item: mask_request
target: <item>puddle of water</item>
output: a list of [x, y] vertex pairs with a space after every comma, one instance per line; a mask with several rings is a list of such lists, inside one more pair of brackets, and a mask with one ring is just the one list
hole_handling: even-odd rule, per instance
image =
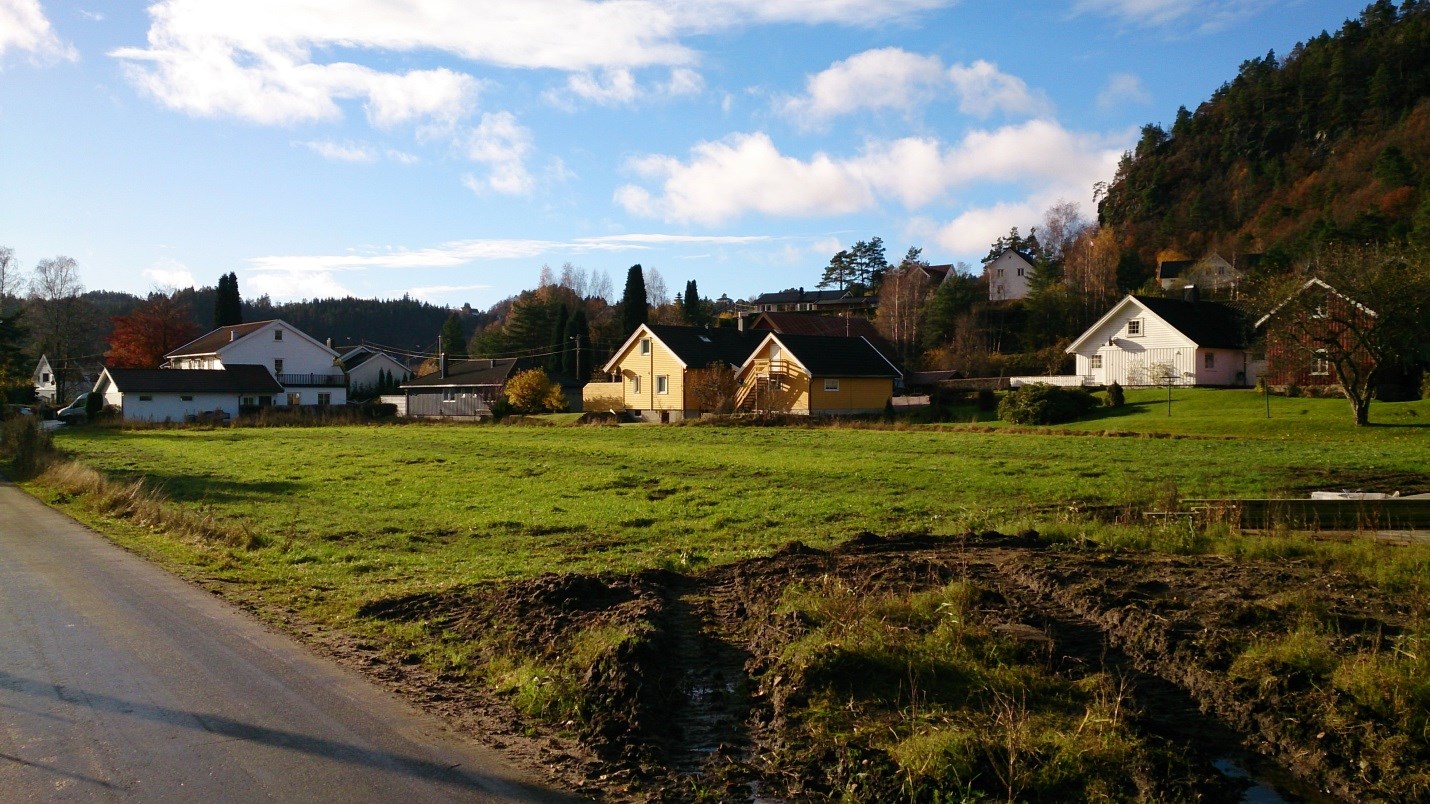
[[1263, 767], [1258, 763], [1230, 757], [1225, 757], [1212, 762], [1216, 770], [1230, 779], [1246, 781], [1249, 785], [1239, 800], [1244, 804], [1331, 804], [1337, 799], [1311, 787], [1278, 767]]

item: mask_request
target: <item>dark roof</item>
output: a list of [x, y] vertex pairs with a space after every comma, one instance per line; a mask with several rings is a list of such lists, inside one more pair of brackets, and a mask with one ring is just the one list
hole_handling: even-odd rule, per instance
[[878, 330], [870, 320], [858, 317], [828, 316], [796, 312], [763, 312], [750, 324], [750, 328], [770, 330], [781, 333], [811, 335], [849, 337], [869, 336], [878, 337]]
[[1247, 311], [1228, 303], [1215, 301], [1188, 301], [1182, 298], [1147, 296], [1134, 296], [1136, 300], [1201, 347], [1210, 348], [1231, 348], [1242, 349], [1247, 347], [1251, 318]]
[[899, 377], [900, 373], [868, 339], [860, 337], [837, 337], [790, 334], [775, 334], [779, 341], [816, 377]]
[[1196, 260], [1163, 260], [1158, 267], [1158, 279], [1172, 279], [1182, 276], [1185, 271], [1195, 265]]
[[842, 300], [851, 296], [848, 290], [822, 290], [806, 291], [802, 288], [797, 288], [771, 293], [764, 293], [752, 300], [750, 304], [766, 304], [825, 303]]
[[445, 378], [439, 370], [401, 384], [403, 388], [414, 387], [452, 387], [499, 386], [505, 383], [515, 371], [518, 362], [516, 358], [505, 358], [501, 359], [459, 359], [449, 360]]
[[165, 357], [177, 357], [215, 354], [222, 347], [257, 330], [270, 323], [272, 320], [263, 321], [220, 327], [168, 353]]
[[284, 390], [264, 365], [236, 364], [219, 369], [145, 369], [111, 368], [107, 369], [115, 387], [124, 393], [145, 392], [190, 392], [279, 394]]
[[663, 325], [651, 325], [647, 328], [689, 368], [703, 368], [713, 363], [720, 362], [735, 366], [742, 365], [766, 333], [762, 332], [742, 331], [731, 328], [709, 328]]
[[361, 365], [376, 356], [377, 352], [365, 351], [357, 351], [359, 352], [349, 354], [341, 358], [341, 360], [344, 370], [349, 371]]

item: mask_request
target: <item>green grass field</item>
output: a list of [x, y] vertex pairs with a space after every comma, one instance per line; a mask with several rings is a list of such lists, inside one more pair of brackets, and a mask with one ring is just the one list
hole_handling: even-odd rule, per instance
[[[263, 546], [238, 563], [199, 546], [187, 559], [259, 582], [321, 587], [352, 583], [433, 585], [528, 576], [548, 571], [622, 570], [748, 558], [795, 539], [824, 546], [861, 531], [953, 533], [1029, 522], [1050, 509], [1076, 504], [1142, 504], [1166, 497], [1265, 496], [1323, 481], [1425, 472], [1430, 443], [1430, 404], [1375, 405], [1375, 412], [1402, 425], [1354, 429], [1339, 400], [1272, 398], [1286, 416], [1257, 419], [1249, 413], [1263, 402], [1254, 392], [1174, 391], [1173, 416], [1138, 392], [1125, 412], [1063, 428], [1059, 434], [971, 431], [954, 426], [927, 428], [645, 426], [593, 428], [414, 425], [210, 430], [79, 428], [57, 433], [58, 448], [119, 480], [142, 478], [180, 505], [256, 535]], [[1103, 431], [1189, 434], [1186, 438], [1107, 437]], [[1208, 437], [1219, 413], [1232, 437]]]

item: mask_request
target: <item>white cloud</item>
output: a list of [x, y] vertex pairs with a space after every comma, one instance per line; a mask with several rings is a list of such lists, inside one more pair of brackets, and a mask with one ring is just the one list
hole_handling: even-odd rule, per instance
[[1190, 28], [1200, 34], [1221, 30], [1237, 20], [1250, 16], [1273, 4], [1262, 0], [1078, 0], [1073, 9], [1074, 13], [1099, 13], [1118, 18], [1127, 24], [1148, 27], [1161, 27], [1183, 23], [1189, 16], [1198, 22]]
[[[555, 69], [577, 74], [575, 90], [599, 98], [622, 98], [624, 80], [632, 69], [659, 66], [674, 69], [661, 94], [689, 94], [700, 89], [699, 77], [690, 69], [699, 56], [682, 41], [686, 37], [765, 23], [867, 25], [906, 19], [921, 12], [951, 4], [952, 0], [709, 0], [664, 1], [531, 0], [427, 0], [421, 3], [393, 3], [388, 0], [248, 0], [242, 3], [217, 3], [206, 0], [159, 0], [148, 8], [151, 19], [147, 47], [120, 48], [110, 54], [126, 63], [132, 81], [163, 104], [199, 116], [233, 116], [268, 124], [336, 118], [338, 100], [362, 99], [375, 125], [460, 114], [475, 90], [473, 78], [444, 69], [389, 74], [354, 63], [320, 63], [313, 56], [331, 49], [359, 53], [441, 53], [476, 64], [522, 69]], [[37, 0], [0, 0], [6, 7], [38, 14]]]
[[197, 282], [189, 268], [180, 262], [171, 258], [160, 258], [150, 267], [142, 272], [144, 277], [150, 281], [156, 288], [173, 288], [180, 289], [199, 286]]
[[1096, 104], [1099, 110], [1106, 113], [1130, 105], [1146, 105], [1151, 102], [1152, 97], [1139, 77], [1132, 74], [1123, 73], [1112, 75], [1097, 97]]
[[949, 76], [960, 99], [960, 111], [984, 119], [996, 114], [1035, 116], [1050, 112], [1050, 105], [1043, 96], [1032, 94], [1022, 79], [1000, 72], [995, 65], [984, 60], [978, 60], [969, 66], [955, 65], [949, 69]]
[[260, 295], [267, 295], [276, 301], [303, 299], [344, 298], [354, 294], [339, 282], [332, 271], [320, 270], [313, 271], [299, 270], [284, 271], [280, 270], [253, 274], [245, 279], [245, 287], [252, 288]]
[[27, 53], [35, 61], [64, 60], [73, 61], [78, 59], [78, 55], [72, 46], [61, 42], [53, 30], [40, 5], [38, 0], [0, 0], [0, 59], [12, 51]]
[[929, 138], [906, 138], [890, 141], [871, 141], [854, 157], [837, 158], [820, 152], [805, 160], [782, 154], [765, 133], [731, 135], [723, 140], [695, 145], [687, 162], [670, 156], [647, 156], [631, 160], [627, 167], [643, 179], [659, 183], [659, 195], [636, 183], [618, 188], [614, 200], [630, 213], [669, 221], [717, 225], [750, 213], [783, 217], [837, 216], [871, 209], [885, 199], [897, 201], [910, 211], [949, 197], [954, 191], [979, 185], [1068, 186], [1091, 187], [1094, 182], [1110, 178], [1122, 151], [1130, 144], [1125, 133], [1112, 137], [1071, 132], [1052, 121], [1034, 120], [1022, 124], [972, 132], [952, 146]]
[[604, 106], [629, 106], [650, 98], [668, 98], [700, 94], [704, 87], [704, 81], [699, 73], [688, 68], [678, 68], [671, 71], [666, 81], [657, 84], [642, 86], [629, 68], [606, 69], [599, 73], [583, 72], [570, 75], [564, 88], [547, 91], [544, 96], [548, 103], [572, 112], [580, 102]]
[[436, 285], [410, 288], [407, 293], [416, 298], [428, 301], [437, 301], [448, 294], [490, 289], [492, 285], [480, 284], [470, 284], [468, 285]]
[[532, 149], [530, 132], [516, 121], [515, 116], [506, 111], [483, 115], [481, 122], [468, 136], [466, 145], [468, 157], [473, 161], [487, 165], [490, 171], [485, 178], [468, 177], [466, 184], [475, 191], [489, 190], [508, 195], [524, 195], [532, 190], [534, 181], [525, 164]]
[[365, 163], [375, 161], [378, 155], [374, 149], [366, 144], [356, 143], [338, 143], [327, 141], [307, 141], [300, 144], [328, 160]]
[[1050, 107], [1044, 96], [1032, 93], [1022, 79], [999, 71], [995, 64], [980, 59], [970, 65], [956, 64], [946, 69], [938, 56], [916, 54], [897, 48], [881, 48], [857, 54], [807, 78], [804, 95], [782, 99], [779, 105], [785, 114], [819, 127], [835, 118], [868, 110], [897, 110], [910, 113], [935, 100], [951, 95], [958, 98], [961, 112], [985, 119], [997, 113], [1013, 116], [1034, 116], [1046, 113]]

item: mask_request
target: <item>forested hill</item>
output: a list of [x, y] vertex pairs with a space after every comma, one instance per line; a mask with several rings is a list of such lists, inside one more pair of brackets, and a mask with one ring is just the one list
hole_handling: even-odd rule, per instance
[[1099, 206], [1099, 217], [1137, 257], [1145, 274], [1156, 268], [1158, 253], [1194, 257], [1215, 249], [1229, 259], [1232, 254], [1265, 251], [1271, 257], [1294, 258], [1320, 243], [1336, 240], [1374, 241], [1410, 239], [1430, 243], [1430, 68], [1430, 0], [1408, 0], [1400, 6], [1381, 0], [1332, 35], [1324, 32], [1280, 57], [1273, 53], [1244, 62], [1238, 75], [1193, 112], [1180, 108], [1169, 133], [1159, 125], [1145, 125], [1135, 151], [1125, 155]]

